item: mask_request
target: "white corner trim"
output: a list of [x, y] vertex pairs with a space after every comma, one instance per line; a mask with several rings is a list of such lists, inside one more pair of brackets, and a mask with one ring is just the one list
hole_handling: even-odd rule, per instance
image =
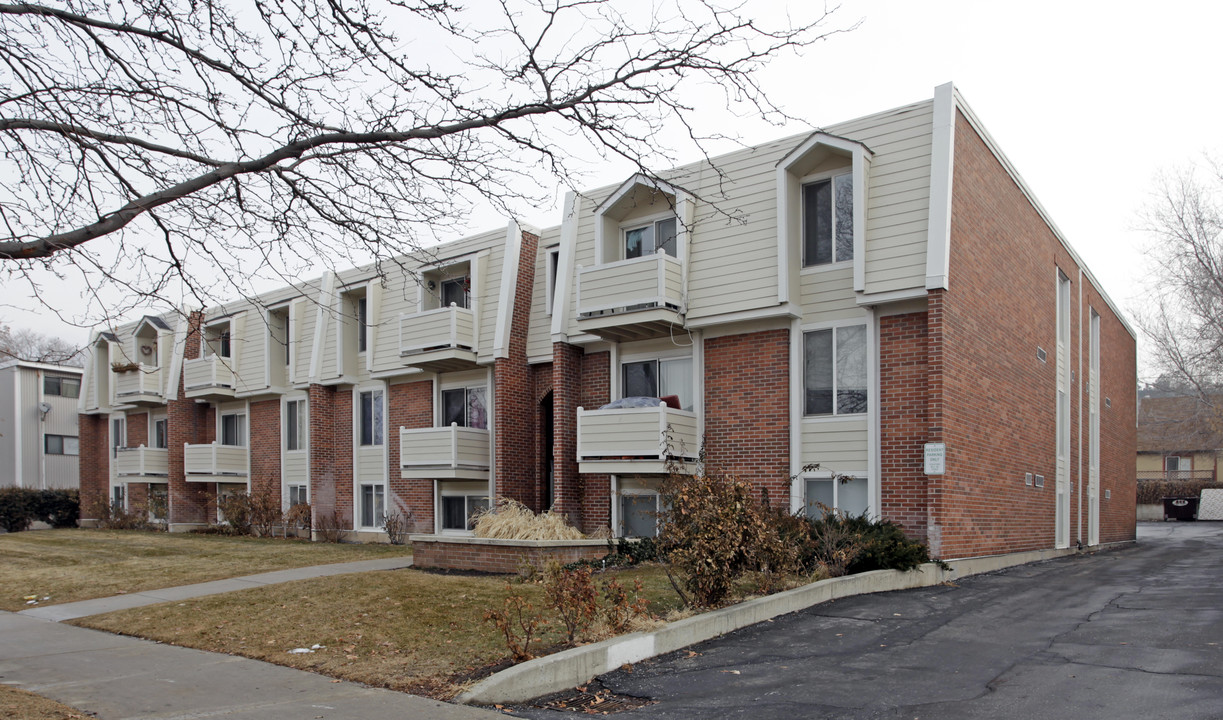
[[933, 108], [929, 219], [928, 224], [926, 274], [926, 289], [948, 289], [951, 223], [952, 186], [954, 169], [954, 137], [956, 110], [955, 91], [953, 83], [946, 83], [935, 88]]
[[561, 230], [556, 283], [553, 296], [553, 302], [551, 332], [553, 342], [566, 342], [568, 334], [568, 316], [570, 297], [573, 291], [576, 250], [579, 216], [581, 208], [581, 196], [571, 191], [566, 193]]
[[[174, 331], [173, 349], [171, 357], [170, 370], [164, 397], [169, 401], [177, 399], [177, 393], [184, 359], [186, 339], [188, 334], [189, 312], [180, 312], [177, 324]], [[204, 331], [201, 325], [200, 332]]]
[[323, 275], [317, 303], [316, 318], [309, 370], [309, 383], [318, 383], [320, 379], [322, 355], [327, 322], [333, 304], [332, 295], [334, 294], [335, 276], [333, 272], [327, 271]]
[[493, 352], [494, 359], [509, 357], [509, 343], [514, 315], [518, 273], [522, 247], [521, 231], [517, 223], [511, 219], [507, 225], [502, 269], [498, 300]]
[[790, 284], [789, 221], [791, 199], [789, 191], [790, 186], [788, 169], [779, 166], [776, 171], [776, 187], [777, 215], [776, 222], [778, 265], [777, 296], [779, 304], [786, 304], [790, 302]]

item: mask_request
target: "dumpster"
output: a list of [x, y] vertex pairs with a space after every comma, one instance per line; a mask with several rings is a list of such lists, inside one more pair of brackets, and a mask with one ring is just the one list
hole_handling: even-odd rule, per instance
[[1196, 520], [1199, 506], [1199, 497], [1166, 497], [1162, 498], [1164, 510], [1164, 520], [1191, 521]]

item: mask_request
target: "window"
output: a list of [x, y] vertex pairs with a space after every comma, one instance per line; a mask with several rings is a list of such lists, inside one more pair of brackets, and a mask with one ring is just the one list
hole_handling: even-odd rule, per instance
[[866, 413], [868, 405], [867, 376], [867, 336], [865, 324], [804, 333], [804, 374], [805, 390], [804, 415], [837, 415]]
[[809, 517], [818, 518], [823, 516], [827, 510], [838, 510], [848, 515], [861, 515], [869, 511], [868, 480], [860, 477], [842, 477], [840, 478], [807, 478], [806, 483], [806, 513]]
[[111, 504], [113, 509], [122, 510], [126, 508], [125, 495], [125, 485], [117, 485], [112, 487], [112, 495]]
[[75, 436], [68, 436], [48, 434], [44, 436], [45, 453], [48, 455], [69, 455], [74, 456], [79, 455], [79, 439]]
[[362, 484], [360, 488], [360, 523], [362, 527], [381, 527], [385, 518], [384, 505], [384, 487], [379, 484]]
[[1183, 472], [1192, 470], [1192, 458], [1180, 456], [1167, 456], [1164, 458], [1165, 470], [1168, 472]]
[[624, 493], [620, 494], [619, 536], [624, 537], [655, 537], [658, 531], [659, 495], [653, 492], [648, 493]]
[[154, 420], [154, 448], [168, 449], [168, 420], [164, 418]]
[[112, 457], [117, 457], [118, 449], [126, 446], [126, 423], [124, 418], [114, 418], [111, 422], [111, 435]]
[[448, 427], [453, 424], [465, 427], [484, 429], [488, 428], [488, 421], [486, 407], [486, 389], [483, 385], [473, 387], [442, 390], [442, 427]]
[[467, 495], [446, 495], [442, 497], [442, 530], [471, 530], [476, 515], [488, 509], [489, 503], [487, 496], [474, 494]]
[[648, 224], [624, 229], [625, 259], [652, 255], [660, 251], [677, 258], [677, 222], [675, 217], [671, 216]]
[[455, 279], [445, 280], [441, 282], [441, 304], [443, 308], [449, 308], [452, 304], [460, 308], [469, 308], [469, 279], [465, 277]]
[[803, 243], [803, 266], [807, 267], [853, 260], [853, 190], [852, 173], [845, 173], [831, 178], [802, 185]]
[[246, 445], [246, 415], [242, 413], [229, 413], [221, 415], [220, 438], [220, 445], [241, 447]]
[[356, 302], [357, 328], [357, 349], [360, 354], [367, 351], [367, 299], [364, 297], [359, 297]]
[[559, 266], [559, 249], [550, 249], [547, 253], [546, 268], [547, 266], [546, 305], [546, 314], [551, 316], [553, 311], [553, 306], [555, 298], [557, 277]]
[[307, 432], [305, 406], [306, 400], [290, 400], [285, 403], [285, 446], [287, 451], [294, 451], [306, 449]]
[[150, 485], [148, 491], [148, 511], [150, 519], [165, 522], [168, 518], [168, 510], [169, 498], [168, 487], [165, 485]]
[[681, 409], [693, 410], [693, 388], [692, 359], [682, 358], [626, 362], [622, 364], [622, 397], [660, 397], [675, 395], [679, 397]]
[[289, 484], [288, 489], [289, 507], [304, 504], [308, 504], [308, 485], [304, 484]]
[[384, 396], [382, 390], [362, 391], [359, 396], [359, 437], [361, 446], [380, 446], [384, 444], [383, 424], [384, 410]]
[[58, 396], [70, 398], [79, 398], [80, 392], [80, 380], [76, 378], [57, 377], [47, 376], [44, 379], [44, 395], [51, 396]]

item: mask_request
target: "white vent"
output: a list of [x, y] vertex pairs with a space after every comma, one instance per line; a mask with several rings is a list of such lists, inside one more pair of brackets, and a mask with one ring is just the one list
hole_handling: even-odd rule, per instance
[[1034, 477], [1034, 481], [1035, 487], [1043, 488], [1045, 484], [1045, 477], [1037, 473]]
[[1025, 473], [1024, 480], [1026, 486], [1033, 486], [1033, 474], [1029, 472]]
[[1039, 347], [1037, 349], [1037, 357], [1042, 363], [1047, 362], [1047, 352], [1043, 348]]

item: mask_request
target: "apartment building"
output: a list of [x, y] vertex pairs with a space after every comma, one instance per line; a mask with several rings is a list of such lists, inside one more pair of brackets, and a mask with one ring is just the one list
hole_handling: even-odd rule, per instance
[[37, 489], [78, 488], [78, 456], [77, 400], [81, 386], [81, 368], [17, 360], [0, 363], [0, 487], [17, 487]]
[[379, 277], [371, 267], [346, 271], [217, 308], [140, 321], [96, 334], [81, 401], [82, 489], [126, 503], [154, 491], [166, 494], [172, 530], [214, 519], [216, 495], [238, 488], [279, 493], [285, 506], [309, 501], [316, 521], [338, 522], [358, 537], [377, 538], [384, 513], [398, 512], [420, 533], [466, 533], [469, 517], [496, 496], [513, 497], [536, 509], [554, 507], [585, 531], [609, 526], [616, 535], [651, 535], [666, 465], [698, 461], [744, 478], [796, 512], [820, 512], [820, 505], [894, 519], [945, 559], [1134, 538], [1135, 335], [950, 83], [923, 101], [689, 166], [568, 196], [559, 226], [540, 230], [516, 226], [429, 249]]

